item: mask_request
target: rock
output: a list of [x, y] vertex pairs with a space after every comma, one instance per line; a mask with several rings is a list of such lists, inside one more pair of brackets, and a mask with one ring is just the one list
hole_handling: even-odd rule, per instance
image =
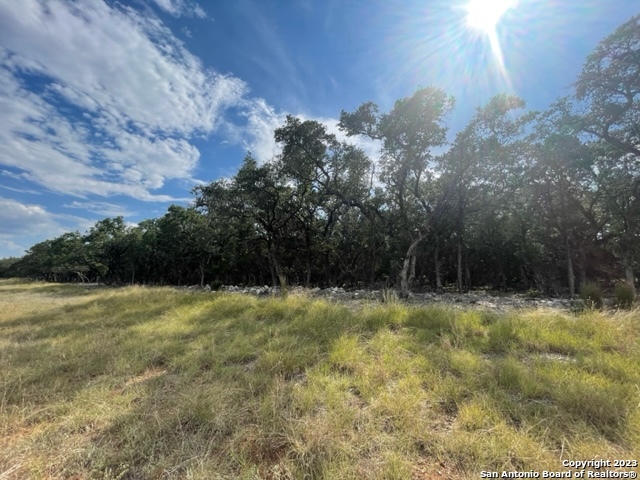
[[495, 303], [483, 300], [482, 300], [475, 302], [476, 301], [472, 302], [475, 303], [480, 306], [493, 309], [497, 308], [497, 306]]
[[[442, 304], [459, 309], [472, 308], [479, 308], [500, 311], [505, 309], [539, 307], [569, 310], [581, 301], [558, 298], [538, 298], [532, 299], [521, 293], [495, 295], [482, 289], [464, 294], [454, 293], [450, 291], [446, 293], [425, 292], [413, 294], [401, 301], [415, 305]], [[360, 288], [349, 292], [343, 287], [336, 286], [323, 289], [316, 287], [309, 289], [298, 286], [293, 286], [288, 289], [291, 293], [327, 298], [348, 303], [354, 300], [372, 299], [384, 302], [385, 300], [382, 290], [368, 290]], [[241, 293], [259, 296], [277, 295], [280, 291], [280, 287], [271, 287], [267, 285], [247, 287], [243, 286], [223, 285], [219, 290], [231, 293]], [[186, 287], [179, 287], [193, 291], [202, 290], [211, 291], [209, 286], [202, 288], [197, 285]]]

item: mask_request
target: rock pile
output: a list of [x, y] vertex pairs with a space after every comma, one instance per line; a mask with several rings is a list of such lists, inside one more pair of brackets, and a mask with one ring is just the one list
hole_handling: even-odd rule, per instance
[[219, 290], [231, 293], [236, 293], [249, 294], [259, 296], [274, 295], [279, 293], [279, 287], [270, 287], [266, 285], [262, 287], [242, 287], [230, 285], [231, 286], [222, 286]]
[[[523, 308], [546, 308], [571, 309], [573, 305], [571, 300], [566, 298], [532, 297], [523, 293], [513, 293], [509, 294], [489, 292], [484, 290], [476, 290], [465, 294], [428, 292], [411, 294], [408, 299], [399, 300], [397, 292], [390, 290], [367, 290], [363, 289], [347, 290], [342, 287], [331, 287], [324, 289], [317, 287], [310, 289], [299, 287], [290, 287], [289, 293], [350, 303], [362, 301], [386, 302], [393, 301], [417, 305], [440, 304], [463, 308], [481, 308], [495, 310], [503, 310]], [[277, 295], [281, 292], [279, 287], [261, 286], [242, 286], [226, 285], [221, 287], [220, 291], [237, 294], [245, 294], [263, 297]], [[211, 291], [211, 287], [190, 286], [187, 290], [194, 291]]]

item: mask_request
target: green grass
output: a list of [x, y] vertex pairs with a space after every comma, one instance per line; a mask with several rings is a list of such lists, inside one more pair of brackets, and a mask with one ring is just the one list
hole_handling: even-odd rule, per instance
[[615, 285], [614, 291], [615, 299], [615, 305], [620, 308], [629, 308], [633, 305], [635, 298], [635, 291], [633, 286], [627, 283], [620, 282]]
[[158, 288], [86, 289], [76, 286], [4, 281], [0, 282], [0, 478], [133, 479], [281, 479], [292, 478], [379, 479], [478, 478], [480, 470], [562, 470], [561, 459], [640, 458], [640, 313], [636, 310], [612, 313], [589, 311], [576, 315], [548, 310], [532, 310], [502, 314], [442, 307], [414, 308], [395, 302], [349, 309], [338, 304], [295, 296], [265, 299], [223, 293], [195, 293]]
[[604, 294], [599, 284], [594, 282], [585, 282], [580, 287], [580, 295], [586, 307], [591, 309], [596, 308], [601, 308], [603, 305], [603, 300]]

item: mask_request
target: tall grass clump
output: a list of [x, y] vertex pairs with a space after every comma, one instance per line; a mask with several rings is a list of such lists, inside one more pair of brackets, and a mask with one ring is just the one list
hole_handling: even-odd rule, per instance
[[580, 290], [580, 296], [584, 302], [587, 308], [601, 308], [603, 305], [603, 292], [601, 288], [597, 283], [593, 282], [586, 282], [581, 285]]
[[398, 293], [394, 290], [386, 288], [384, 290], [383, 288], [381, 295], [381, 299], [382, 303], [389, 305], [394, 305], [398, 304], [399, 300], [399, 298]]
[[629, 308], [633, 305], [635, 298], [635, 292], [633, 287], [627, 283], [621, 282], [616, 285], [614, 291], [616, 305], [620, 308]]
[[0, 280], [0, 480], [18, 478], [86, 478], [291, 479], [297, 478], [372, 479], [478, 478], [482, 470], [556, 471], [559, 458], [637, 458], [640, 454], [640, 407], [637, 400], [640, 381], [640, 311], [585, 311], [580, 317], [558, 310], [540, 309], [506, 312], [438, 306], [416, 307], [395, 300], [386, 305], [350, 305], [298, 296], [259, 298], [242, 294], [184, 292], [169, 288], [139, 288], [95, 289], [43, 283], [20, 284]]

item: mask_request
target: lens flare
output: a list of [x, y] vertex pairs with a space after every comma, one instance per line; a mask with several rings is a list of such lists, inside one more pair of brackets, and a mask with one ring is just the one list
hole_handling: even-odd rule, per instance
[[471, 27], [476, 29], [488, 35], [490, 35], [495, 32], [496, 26], [502, 17], [507, 11], [515, 6], [515, 0], [472, 0], [466, 5], [467, 17], [467, 24]]
[[505, 66], [503, 53], [496, 29], [498, 24], [505, 13], [516, 6], [517, 0], [470, 0], [465, 7], [466, 13], [466, 20], [468, 27], [479, 31], [487, 37], [495, 60], [503, 78], [509, 84], [509, 80]]

